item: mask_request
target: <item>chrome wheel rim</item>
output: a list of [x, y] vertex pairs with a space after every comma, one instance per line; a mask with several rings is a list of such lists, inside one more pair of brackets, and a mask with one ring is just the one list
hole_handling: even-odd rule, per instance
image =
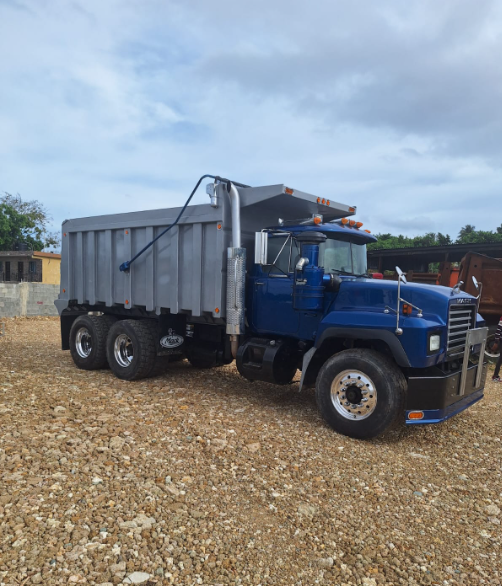
[[77, 332], [75, 342], [76, 349], [78, 354], [81, 358], [88, 358], [92, 350], [92, 339], [89, 330], [85, 327], [81, 327]]
[[344, 418], [353, 421], [358, 420], [362, 420], [370, 416], [375, 410], [377, 403], [377, 392], [374, 384], [370, 377], [357, 370], [344, 370], [337, 375], [334, 379], [331, 386], [331, 397], [332, 403], [336, 411]]
[[116, 337], [114, 344], [114, 356], [117, 363], [121, 366], [125, 368], [131, 365], [134, 355], [132, 340], [125, 334], [121, 334]]

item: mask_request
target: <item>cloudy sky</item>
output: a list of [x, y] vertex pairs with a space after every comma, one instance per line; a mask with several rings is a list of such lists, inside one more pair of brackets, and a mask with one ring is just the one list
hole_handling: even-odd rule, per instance
[[[502, 3], [496, 0], [323, 0], [254, 0], [250, 3], [233, 0], [0, 0], [0, 190], [42, 201], [52, 213], [56, 229], [64, 218], [182, 205], [200, 174], [215, 173], [252, 185], [280, 183], [358, 207], [358, 218], [374, 232], [398, 232], [411, 235], [437, 230], [454, 236], [468, 222], [480, 229], [494, 230], [502, 221]], [[195, 202], [207, 201], [202, 188]]]

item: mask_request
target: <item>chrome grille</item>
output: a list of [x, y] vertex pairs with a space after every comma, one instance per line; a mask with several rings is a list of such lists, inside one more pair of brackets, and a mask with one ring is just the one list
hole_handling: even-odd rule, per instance
[[452, 304], [449, 309], [448, 330], [447, 350], [449, 354], [454, 354], [464, 352], [466, 340], [467, 335], [467, 331], [473, 327], [475, 314], [475, 304]]

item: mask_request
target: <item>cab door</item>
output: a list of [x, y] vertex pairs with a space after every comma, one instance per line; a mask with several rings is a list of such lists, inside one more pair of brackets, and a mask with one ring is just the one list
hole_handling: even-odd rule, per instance
[[260, 276], [253, 279], [253, 292], [252, 325], [256, 333], [263, 333], [294, 336], [298, 332], [299, 324], [299, 313], [293, 310], [293, 274], [291, 266], [296, 254], [296, 248], [293, 243], [292, 237], [286, 234], [279, 235], [270, 235], [268, 245], [268, 258], [269, 266], [264, 267]]

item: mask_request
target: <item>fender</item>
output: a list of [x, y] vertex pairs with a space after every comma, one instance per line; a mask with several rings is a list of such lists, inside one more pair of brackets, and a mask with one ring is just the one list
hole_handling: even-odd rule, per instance
[[384, 342], [388, 345], [397, 364], [401, 367], [410, 367], [411, 365], [404, 349], [401, 343], [394, 333], [387, 330], [379, 329], [361, 328], [355, 327], [351, 328], [341, 327], [327, 327], [317, 339], [314, 347], [319, 348], [326, 339], [333, 338], [341, 338], [371, 340], [380, 340]]
[[303, 356], [301, 381], [300, 379], [299, 392], [302, 390], [310, 363], [317, 349], [320, 348], [325, 340], [333, 338], [380, 340], [388, 345], [397, 364], [401, 367], [411, 367], [408, 358], [400, 342], [393, 333], [386, 330], [376, 329], [328, 327], [323, 332], [316, 341], [314, 346], [307, 352]]

